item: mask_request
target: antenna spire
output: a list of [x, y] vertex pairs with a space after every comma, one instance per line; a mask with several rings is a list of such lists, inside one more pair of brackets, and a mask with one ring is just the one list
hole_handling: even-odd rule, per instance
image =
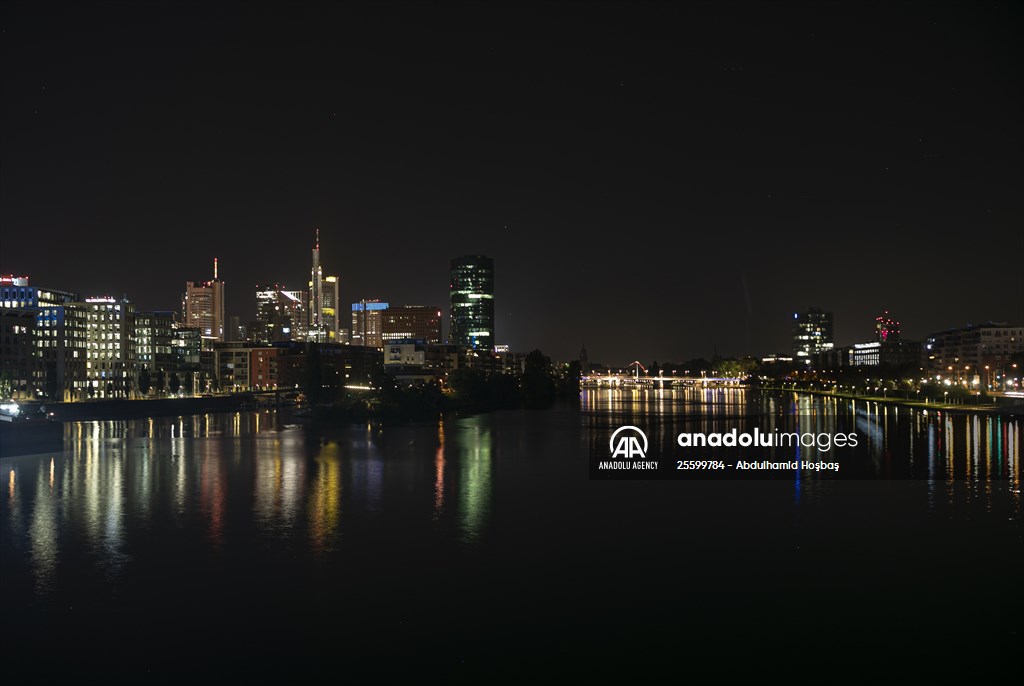
[[214, 280], [218, 280], [218, 258], [214, 257]]

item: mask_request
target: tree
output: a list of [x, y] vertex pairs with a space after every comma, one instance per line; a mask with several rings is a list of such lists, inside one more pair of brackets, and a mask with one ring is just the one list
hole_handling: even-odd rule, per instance
[[553, 400], [555, 387], [549, 358], [544, 355], [540, 350], [533, 350], [525, 357], [522, 384], [524, 402], [527, 408], [542, 408], [548, 406]]
[[170, 378], [169, 385], [170, 392], [175, 395], [179, 392], [181, 386], [181, 382], [177, 374], [178, 373], [172, 373]]
[[558, 390], [561, 395], [574, 396], [578, 398], [580, 390], [581, 368], [581, 363], [577, 360], [571, 360], [567, 366], [559, 382]]
[[166, 382], [165, 373], [163, 369], [159, 369], [155, 375], [155, 379], [154, 386], [157, 395], [163, 395], [166, 386]]
[[106, 386], [106, 397], [112, 397], [114, 392], [114, 387], [112, 382], [108, 382]]
[[96, 391], [96, 390], [94, 385], [90, 383], [89, 383], [87, 387], [87, 393], [90, 399], [95, 397]]
[[307, 344], [306, 365], [304, 376], [304, 389], [307, 399], [311, 404], [315, 404], [319, 402], [323, 395], [323, 384], [320, 349], [318, 345], [314, 344]]
[[148, 395], [151, 385], [150, 373], [147, 366], [143, 366], [138, 375], [138, 387], [140, 394], [144, 396]]

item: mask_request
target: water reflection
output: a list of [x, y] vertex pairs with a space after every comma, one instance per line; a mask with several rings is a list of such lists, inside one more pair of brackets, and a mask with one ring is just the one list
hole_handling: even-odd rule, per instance
[[[292, 555], [300, 549], [318, 557], [339, 550], [346, 531], [377, 532], [415, 531], [417, 521], [433, 522], [431, 535], [473, 546], [486, 538], [491, 517], [494, 437], [488, 416], [446, 420], [436, 424], [387, 430], [377, 425], [330, 427], [314, 431], [274, 411], [116, 421], [67, 423], [64, 453], [5, 458], [4, 522], [5, 555], [20, 549], [38, 592], [52, 592], [62, 568], [71, 574], [71, 566], [97, 569], [108, 579], [117, 578], [144, 548], [148, 556], [167, 539], [193, 550], [216, 554], [258, 541], [260, 546]], [[63, 551], [72, 544], [78, 559], [73, 563], [64, 560]], [[189, 565], [188, 559], [173, 558], [166, 564]]]
[[492, 447], [493, 441], [490, 429], [485, 420], [475, 418], [461, 427], [458, 462], [459, 466], [459, 512], [461, 529], [466, 540], [475, 541], [479, 539], [485, 529], [491, 506], [492, 474]]
[[[1019, 448], [1021, 418], [1002, 415], [942, 412], [859, 400], [848, 400], [794, 393], [772, 394], [741, 388], [704, 389], [682, 388], [665, 390], [629, 390], [585, 389], [581, 396], [585, 424], [598, 430], [589, 433], [602, 440], [601, 428], [631, 421], [650, 429], [652, 442], [670, 448], [678, 432], [726, 432], [738, 427], [739, 431], [791, 431], [834, 434], [856, 430], [860, 441], [856, 449], [832, 447], [815, 453], [820, 459], [841, 459], [845, 478], [914, 478], [977, 482], [1008, 481], [1012, 490], [1019, 491], [1021, 475]], [[764, 457], [791, 457], [768, 448]], [[719, 454], [725, 456], [728, 449], [722, 448]]]
[[335, 537], [341, 515], [342, 476], [341, 475], [341, 457], [338, 444], [332, 442], [323, 447], [314, 462], [314, 473], [311, 479], [309, 500], [310, 536], [312, 547], [318, 554], [335, 549]]
[[253, 447], [253, 456], [255, 464], [254, 507], [258, 520], [267, 528], [289, 528], [294, 525], [301, 503], [305, 477], [306, 461], [297, 456], [297, 448], [302, 446], [282, 435], [273, 436], [257, 441]]
[[58, 560], [58, 529], [56, 520], [59, 504], [52, 491], [44, 481], [44, 470], [39, 470], [35, 501], [30, 527], [31, 554], [35, 573], [36, 588], [41, 590], [49, 587]]
[[435, 455], [434, 465], [435, 469], [434, 497], [433, 516], [435, 521], [439, 519], [443, 513], [445, 496], [444, 487], [444, 474], [446, 462], [444, 457], [445, 443], [444, 422], [442, 419], [438, 425], [438, 446]]

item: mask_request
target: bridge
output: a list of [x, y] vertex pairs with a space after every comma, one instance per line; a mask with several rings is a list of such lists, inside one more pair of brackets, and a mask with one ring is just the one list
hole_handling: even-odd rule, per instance
[[628, 371], [619, 370], [602, 374], [598, 373], [590, 373], [581, 375], [581, 386], [593, 388], [608, 387], [608, 388], [625, 387], [669, 388], [674, 387], [707, 387], [738, 386], [742, 385], [741, 379], [730, 377], [715, 377], [703, 375], [697, 376], [658, 375], [654, 376], [648, 374], [648, 370], [638, 361], [634, 361], [627, 366]]

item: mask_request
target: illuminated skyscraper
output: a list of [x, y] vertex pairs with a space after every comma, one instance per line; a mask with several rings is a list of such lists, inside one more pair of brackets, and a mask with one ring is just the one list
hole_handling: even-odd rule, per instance
[[352, 322], [351, 345], [355, 346], [378, 347], [383, 347], [383, 314], [389, 307], [388, 303], [377, 300], [363, 300], [358, 303], [352, 303]]
[[900, 335], [899, 322], [894, 320], [886, 309], [882, 315], [876, 318], [875, 329], [878, 342], [895, 342], [900, 340]]
[[793, 348], [795, 357], [809, 364], [812, 356], [833, 349], [833, 313], [825, 312], [818, 308], [811, 308], [805, 314], [794, 313]]
[[339, 342], [339, 319], [338, 314], [340, 306], [339, 295], [339, 280], [337, 276], [328, 276], [323, 279], [322, 286], [322, 304], [321, 308], [323, 327], [327, 335], [327, 342]]
[[327, 339], [326, 331], [323, 326], [323, 275], [320, 263], [319, 229], [316, 229], [316, 238], [312, 253], [312, 267], [309, 285], [310, 291], [308, 339], [312, 341], [323, 341]]
[[224, 282], [218, 278], [218, 260], [214, 257], [214, 278], [208, 281], [198, 282], [187, 282], [182, 304], [183, 323], [187, 326], [198, 328], [204, 339], [220, 341], [224, 340], [225, 315], [224, 298]]
[[109, 297], [93, 297], [77, 303], [71, 303], [72, 307], [85, 313], [86, 326], [87, 393], [89, 397], [102, 398], [122, 398], [131, 396], [135, 392], [136, 358], [135, 318], [134, 305], [126, 300], [119, 301]]
[[257, 325], [251, 335], [254, 341], [267, 343], [285, 341], [300, 341], [306, 339], [306, 325], [308, 318], [305, 309], [307, 298], [306, 292], [288, 290], [281, 284], [257, 286], [256, 296], [257, 316]]
[[[322, 278], [320, 291], [321, 305], [320, 327], [321, 335], [319, 339], [313, 338], [313, 328], [310, 329], [310, 340], [320, 340], [324, 342], [341, 342], [339, 315], [339, 278], [335, 276], [327, 276]], [[314, 290], [312, 280], [309, 284], [310, 294]], [[313, 307], [312, 296], [310, 302], [310, 307]], [[312, 320], [312, 312], [310, 312], [310, 320]]]
[[469, 255], [451, 260], [450, 283], [450, 296], [451, 302], [449, 343], [480, 349], [493, 350], [495, 342], [494, 307], [494, 270], [492, 258], [480, 255]]

